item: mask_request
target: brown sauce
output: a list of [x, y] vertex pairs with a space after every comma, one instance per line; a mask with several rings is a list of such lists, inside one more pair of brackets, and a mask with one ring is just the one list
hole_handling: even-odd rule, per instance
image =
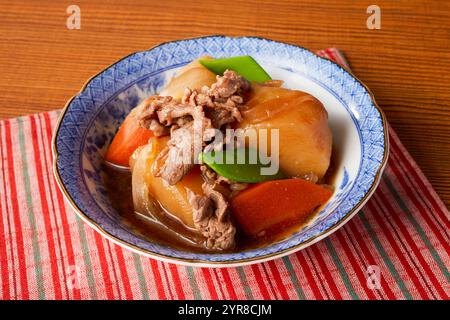
[[194, 239], [199, 236], [184, 225], [178, 220], [166, 212], [161, 208], [162, 212], [158, 215], [158, 219], [135, 211], [133, 203], [132, 194], [131, 173], [128, 171], [118, 170], [105, 164], [104, 169], [105, 174], [103, 178], [112, 205], [116, 210], [119, 215], [120, 221], [125, 228], [144, 240], [155, 242], [181, 249], [197, 252], [208, 251], [200, 247], [190, 239]]
[[[193, 231], [186, 227], [177, 219], [167, 212], [162, 208], [158, 215], [158, 219], [135, 211], [133, 205], [131, 183], [131, 173], [126, 171], [115, 169], [109, 166], [105, 165], [105, 169], [104, 182], [112, 205], [116, 210], [119, 215], [121, 225], [142, 239], [152, 242], [156, 242], [168, 246], [186, 251], [195, 252], [211, 253], [211, 251], [198, 244], [201, 242], [200, 236]], [[237, 228], [236, 239], [237, 247], [232, 252], [248, 250], [260, 247], [283, 240], [299, 230], [313, 219], [320, 208], [314, 211], [302, 221], [298, 221], [294, 223], [278, 225], [275, 232], [271, 231], [270, 236], [265, 235], [261, 235], [256, 238], [246, 236]], [[337, 157], [335, 150], [333, 150], [330, 166], [324, 178], [317, 183], [331, 185], [335, 185], [335, 165]], [[193, 241], [189, 239], [198, 239], [198, 241]]]

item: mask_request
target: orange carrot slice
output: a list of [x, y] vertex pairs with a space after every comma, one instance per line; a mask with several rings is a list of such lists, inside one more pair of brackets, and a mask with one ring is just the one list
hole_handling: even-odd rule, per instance
[[233, 214], [243, 231], [250, 236], [256, 236], [263, 231], [278, 229], [276, 227], [282, 225], [290, 225], [296, 222], [301, 222], [306, 220], [314, 210], [323, 204], [333, 195], [331, 190], [302, 179], [286, 179], [284, 180], [276, 180], [260, 183], [241, 192], [231, 199], [230, 203]]
[[129, 167], [129, 159], [133, 152], [139, 147], [148, 143], [149, 138], [153, 135], [152, 131], [143, 128], [139, 125], [139, 121], [136, 117], [135, 107], [125, 119], [111, 143], [105, 155], [105, 160], [114, 164]]

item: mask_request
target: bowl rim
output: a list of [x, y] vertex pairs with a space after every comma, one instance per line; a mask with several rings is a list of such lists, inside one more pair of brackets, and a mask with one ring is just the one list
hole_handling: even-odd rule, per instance
[[[162, 42], [145, 50], [135, 51], [121, 58], [107, 66], [89, 78], [83, 85], [78, 92], [67, 101], [58, 118], [52, 137], [53, 173], [58, 186], [60, 190], [76, 214], [86, 223], [92, 228], [106, 238], [118, 245], [139, 254], [165, 262], [188, 266], [221, 268], [243, 266], [267, 261], [282, 257], [304, 249], [313, 244], [329, 236], [343, 226], [360, 210], [373, 194], [380, 182], [382, 174], [386, 166], [389, 155], [389, 138], [387, 121], [383, 110], [379, 107], [371, 90], [349, 70], [329, 59], [320, 56], [316, 53], [304, 47], [297, 45], [261, 37], [252, 36], [232, 37], [220, 34], [211, 35], [173, 40]], [[330, 62], [347, 73], [365, 89], [369, 95], [373, 105], [379, 113], [383, 126], [384, 144], [383, 157], [381, 162], [374, 177], [373, 183], [358, 203], [335, 224], [301, 243], [274, 253], [270, 253], [250, 258], [244, 258], [231, 261], [212, 261], [201, 259], [191, 259], [175, 257], [158, 253], [148, 250], [142, 248], [127, 242], [113, 235], [104, 229], [95, 221], [83, 212], [76, 204], [67, 190], [58, 170], [58, 153], [56, 141], [62, 121], [72, 101], [84, 91], [94, 78], [98, 76], [106, 70], [120, 62], [138, 53], [149, 51], [166, 44], [188, 40], [193, 40], [207, 38], [216, 38], [220, 37], [226, 38], [251, 39], [257, 39], [286, 44], [309, 52], [321, 60]]]

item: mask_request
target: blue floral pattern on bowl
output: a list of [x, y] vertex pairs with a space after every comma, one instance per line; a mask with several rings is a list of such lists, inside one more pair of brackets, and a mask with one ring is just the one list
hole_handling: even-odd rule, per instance
[[[130, 55], [109, 67], [89, 81], [82, 91], [70, 101], [62, 114], [54, 137], [55, 175], [65, 195], [82, 218], [115, 242], [139, 252], [158, 258], [181, 263], [220, 264], [231, 264], [256, 261], [282, 255], [301, 248], [322, 238], [343, 224], [367, 199], [376, 186], [387, 157], [387, 143], [386, 124], [383, 116], [366, 88], [350, 74], [336, 64], [320, 57], [303, 48], [260, 38], [233, 38], [222, 36], [207, 37], [164, 43], [152, 49]], [[117, 213], [112, 207], [103, 184], [102, 163], [106, 149], [125, 116], [143, 99], [160, 91], [179, 68], [202, 55], [221, 57], [250, 55], [270, 70], [271, 66], [285, 72], [301, 75], [319, 86], [341, 102], [352, 121], [360, 142], [358, 163], [351, 171], [344, 162], [336, 186], [336, 190], [332, 198], [321, 210], [312, 222], [288, 238], [265, 247], [241, 252], [218, 254], [190, 253], [144, 240], [120, 224]]]

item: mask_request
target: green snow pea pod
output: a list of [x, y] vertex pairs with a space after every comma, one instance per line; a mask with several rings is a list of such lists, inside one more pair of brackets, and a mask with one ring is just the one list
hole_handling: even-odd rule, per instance
[[236, 72], [243, 77], [249, 81], [262, 82], [268, 81], [272, 79], [267, 72], [250, 56], [237, 56], [237, 57], [214, 59], [202, 60], [198, 60], [202, 65], [211, 71], [219, 75], [223, 75], [223, 74], [227, 69], [232, 70]]
[[218, 174], [235, 182], [241, 182], [254, 183], [287, 178], [279, 169], [277, 173], [270, 175], [265, 174], [260, 170], [263, 168], [269, 168], [271, 164], [263, 164], [258, 153], [255, 149], [245, 148], [234, 149], [217, 151], [203, 152], [199, 156], [201, 161], [207, 165]]

